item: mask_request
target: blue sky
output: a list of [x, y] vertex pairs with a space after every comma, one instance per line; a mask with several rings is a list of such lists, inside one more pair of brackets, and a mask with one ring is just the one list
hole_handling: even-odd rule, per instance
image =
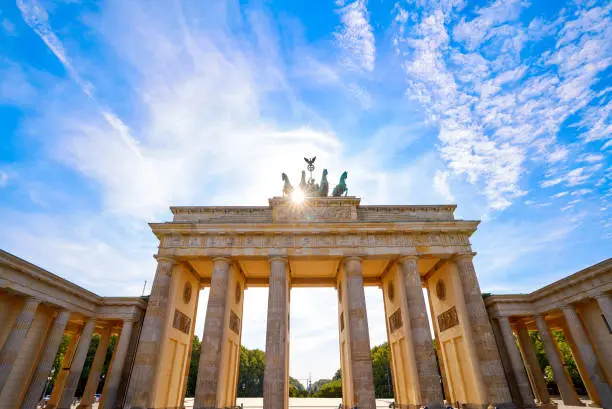
[[[169, 205], [263, 205], [281, 190], [280, 172], [286, 172], [297, 182], [304, 156], [318, 156], [317, 165], [328, 168], [332, 182], [347, 169], [349, 192], [368, 204], [417, 204], [458, 203], [457, 217], [483, 220], [472, 241], [483, 292], [528, 292], [612, 255], [612, 159], [612, 6], [603, 1], [360, 1], [162, 2], [106, 1], [99, 2], [20, 0], [0, 5], [0, 247], [103, 295], [140, 295], [144, 280], [152, 280], [157, 242], [145, 222], [170, 220]], [[292, 376], [330, 377], [339, 365], [333, 290], [295, 290], [292, 299]], [[253, 307], [246, 312], [243, 342], [248, 347], [264, 347], [266, 290], [250, 289], [245, 297]], [[366, 290], [373, 345], [383, 341], [385, 333], [378, 289]], [[326, 354], [320, 363], [308, 358], [315, 349]]]

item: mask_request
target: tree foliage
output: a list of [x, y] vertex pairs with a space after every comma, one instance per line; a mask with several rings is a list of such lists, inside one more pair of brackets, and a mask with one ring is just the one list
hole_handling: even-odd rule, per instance
[[196, 334], [192, 341], [192, 347], [191, 354], [189, 371], [188, 376], [186, 393], [186, 397], [194, 397], [195, 395], [196, 383], [199, 363], [201, 350], [201, 342]]
[[265, 363], [264, 360], [264, 352], [258, 349], [250, 350], [242, 346], [241, 346], [239, 370], [239, 376], [237, 392], [237, 397], [259, 397], [263, 396], [263, 383]]
[[308, 392], [301, 383], [296, 379], [292, 377], [289, 377], [290, 388], [289, 389], [289, 396], [292, 397], [306, 397], [308, 396]]
[[[583, 395], [587, 393], [583, 382], [581, 378], [569, 344], [566, 339], [562, 331], [551, 331], [561, 353], [562, 359], [578, 394]], [[555, 394], [558, 394], [558, 389], [554, 377], [553, 372], [545, 352], [541, 336], [539, 332], [529, 332], [530, 338], [535, 350], [538, 362], [544, 374], [547, 385]]]

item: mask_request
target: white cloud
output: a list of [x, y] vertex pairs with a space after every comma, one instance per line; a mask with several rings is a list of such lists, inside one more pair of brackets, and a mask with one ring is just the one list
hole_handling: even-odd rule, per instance
[[492, 28], [510, 21], [516, 20], [519, 16], [522, 10], [528, 3], [522, 0], [496, 0], [490, 6], [481, 8], [476, 10], [477, 17], [469, 21], [462, 19], [455, 27], [453, 31], [453, 37], [458, 40], [464, 42], [469, 49], [473, 50], [479, 47], [485, 40], [489, 38], [489, 33]]
[[540, 186], [544, 188], [558, 185], [559, 183], [563, 182], [564, 179], [562, 178], [557, 178], [555, 179], [551, 179], [542, 181], [540, 184]]
[[3, 187], [7, 186], [9, 180], [12, 176], [12, 173], [8, 172], [10, 171], [0, 169], [0, 188]]
[[[600, 99], [605, 97], [605, 90], [597, 93], [591, 88], [612, 60], [612, 49], [603, 45], [612, 42], [612, 23], [608, 12], [599, 11], [593, 14], [590, 8], [578, 8], [574, 15], [561, 14], [553, 23], [534, 23], [531, 29], [533, 37], [528, 36], [519, 17], [528, 2], [499, 0], [475, 10], [476, 18], [464, 18], [452, 29], [455, 12], [434, 4], [420, 3], [409, 19], [399, 18], [394, 41], [398, 55], [404, 56], [408, 96], [422, 104], [429, 121], [439, 128], [440, 153], [452, 173], [465, 175], [470, 183], [484, 185], [482, 191], [488, 199], [491, 208], [501, 210], [511, 205], [513, 200], [524, 195], [524, 176], [533, 165], [553, 169], [541, 183], [542, 187], [554, 186], [566, 180], [571, 187], [587, 180], [589, 176], [556, 174], [574, 166], [583, 148], [580, 144], [567, 144], [556, 138], [563, 124], [575, 114], [584, 114], [582, 121], [573, 126], [584, 128], [583, 139], [587, 141], [606, 139], [612, 134], [606, 106], [601, 107]], [[531, 57], [518, 51], [527, 43], [536, 43], [544, 36], [552, 35], [560, 31], [556, 49], [551, 52]], [[574, 30], [576, 26], [584, 27], [588, 25], [588, 29]], [[457, 47], [455, 41], [460, 41], [465, 47]]]
[[450, 190], [450, 185], [449, 187], [448, 179], [450, 175], [448, 172], [441, 171], [437, 169], [433, 179], [433, 185], [437, 192], [441, 194], [446, 200], [450, 201], [454, 201], [455, 199]]
[[341, 7], [339, 10], [342, 25], [339, 30], [335, 35], [339, 47], [343, 50], [342, 59], [343, 63], [350, 68], [368, 71], [373, 71], [375, 63], [375, 55], [376, 51], [374, 33], [369, 21], [369, 14], [367, 8], [367, 0], [357, 0], [348, 4], [341, 3]]

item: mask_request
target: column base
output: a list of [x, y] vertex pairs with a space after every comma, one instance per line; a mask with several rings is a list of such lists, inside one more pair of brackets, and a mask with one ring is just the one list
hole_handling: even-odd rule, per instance
[[[492, 403], [488, 404], [466, 403], [459, 402], [461, 409], [518, 409], [514, 402]], [[453, 406], [455, 405], [450, 405]]]
[[537, 405], [542, 409], [555, 409], [557, 408], [557, 404], [552, 402], [548, 403], [544, 403]]

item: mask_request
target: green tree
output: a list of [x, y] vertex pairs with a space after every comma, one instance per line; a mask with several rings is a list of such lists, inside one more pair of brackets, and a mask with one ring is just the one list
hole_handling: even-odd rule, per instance
[[201, 342], [197, 335], [193, 337], [191, 354], [189, 371], [188, 375], [186, 395], [188, 397], [194, 397], [195, 393], [197, 377], [199, 363], [201, 350]]
[[342, 397], [342, 381], [340, 379], [332, 380], [320, 386], [316, 392], [312, 393], [312, 397], [320, 397], [331, 398]]
[[317, 391], [324, 385], [330, 382], [332, 380], [328, 379], [319, 379], [312, 384], [309, 392], [312, 394], [313, 393]]
[[265, 364], [264, 359], [264, 352], [258, 349], [250, 350], [242, 346], [241, 347], [239, 369], [239, 376], [237, 394], [240, 397], [259, 397], [263, 396], [263, 381]]
[[307, 397], [308, 393], [305, 389], [303, 385], [296, 379], [292, 377], [289, 377], [289, 396], [292, 397]]
[[100, 341], [100, 337], [98, 334], [94, 334], [91, 340], [86, 358], [77, 387], [75, 392], [75, 396], [82, 397], [86, 384], [93, 361], [95, 356], [96, 351]]
[[44, 393], [45, 395], [50, 394], [53, 388], [56, 379], [61, 369], [63, 360], [68, 348], [70, 341], [70, 336], [64, 335], [61, 343], [55, 358], [51, 373], [51, 378]]
[[[552, 331], [552, 335], [557, 343], [560, 352], [573, 384], [579, 394], [586, 394], [586, 389], [578, 371], [577, 366], [572, 354], [571, 349], [562, 331]], [[535, 331], [529, 333], [531, 342], [535, 350], [538, 362], [544, 374], [547, 386], [558, 394], [558, 389], [554, 377], [553, 372], [546, 355], [540, 333]]]
[[371, 349], [372, 364], [375, 392], [376, 398], [392, 398], [393, 394], [392, 381], [390, 365], [390, 357], [389, 348], [387, 343], [382, 344]]

